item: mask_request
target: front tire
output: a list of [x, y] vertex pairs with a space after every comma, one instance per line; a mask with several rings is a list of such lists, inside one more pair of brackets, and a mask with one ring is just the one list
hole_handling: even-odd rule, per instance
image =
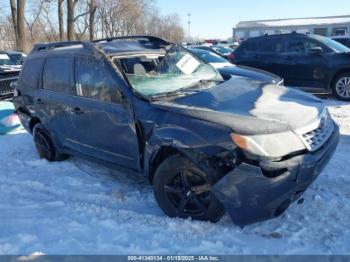
[[337, 99], [345, 101], [350, 101], [350, 72], [346, 73], [344, 73], [336, 77], [334, 81], [333, 82], [332, 88], [333, 92]]
[[53, 142], [49, 134], [41, 123], [39, 123], [34, 126], [33, 131], [33, 137], [35, 146], [38, 154], [41, 159], [45, 159], [50, 162], [57, 161], [61, 161], [67, 159], [68, 157], [67, 155], [61, 154], [58, 151], [55, 147]]
[[207, 178], [207, 175], [202, 171], [192, 162], [188, 159], [179, 155], [175, 155], [168, 158], [163, 162], [159, 166], [155, 173], [154, 180], [153, 179], [155, 197], [162, 210], [170, 217], [191, 218], [196, 220], [216, 222], [220, 220], [224, 213], [224, 208], [222, 205], [210, 190], [210, 185]]

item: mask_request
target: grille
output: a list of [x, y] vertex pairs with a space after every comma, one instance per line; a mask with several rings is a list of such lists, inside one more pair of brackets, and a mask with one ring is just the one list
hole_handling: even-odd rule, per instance
[[8, 95], [13, 93], [15, 88], [11, 87], [11, 83], [17, 81], [18, 79], [16, 76], [15, 78], [1, 79], [0, 82], [0, 96]]
[[315, 151], [322, 147], [332, 134], [334, 127], [334, 123], [328, 112], [326, 112], [320, 119], [316, 129], [313, 130], [305, 133], [300, 136], [305, 145], [309, 151]]

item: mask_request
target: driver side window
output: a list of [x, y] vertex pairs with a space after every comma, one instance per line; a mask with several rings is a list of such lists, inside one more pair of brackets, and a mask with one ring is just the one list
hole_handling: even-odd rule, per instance
[[75, 75], [76, 91], [78, 96], [90, 98], [107, 102], [114, 102], [112, 103], [122, 104], [122, 95], [118, 88], [117, 84], [110, 71], [104, 61], [99, 61], [92, 57], [75, 57]]

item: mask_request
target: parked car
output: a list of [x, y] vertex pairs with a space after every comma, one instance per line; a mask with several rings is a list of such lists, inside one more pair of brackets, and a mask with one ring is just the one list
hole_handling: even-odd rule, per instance
[[312, 92], [332, 92], [338, 99], [350, 101], [350, 49], [339, 43], [329, 38], [317, 35], [292, 33], [288, 34], [273, 35], [251, 38], [243, 42], [239, 48], [234, 51], [234, 63], [241, 65], [246, 65], [262, 69], [283, 77], [287, 86], [304, 87], [303, 89]]
[[232, 49], [236, 49], [239, 45], [239, 42], [235, 39], [231, 39], [233, 40], [227, 41], [221, 40], [217, 42], [216, 46], [219, 46]]
[[226, 59], [231, 62], [232, 61], [234, 56], [233, 55], [234, 50], [229, 48], [227, 48], [220, 46], [215, 45], [209, 46], [202, 45], [199, 45], [195, 46], [191, 46], [191, 48], [194, 48], [209, 51], [218, 55]]
[[21, 66], [17, 64], [15, 60], [8, 56], [9, 55], [5, 52], [1, 52], [0, 50], [0, 99], [8, 98], [12, 96], [13, 96], [14, 89], [14, 85], [17, 81], [21, 68]]
[[350, 48], [350, 36], [339, 36], [337, 37], [333, 37], [332, 39], [342, 44], [343, 45], [348, 46], [346, 47]]
[[23, 52], [19, 51], [13, 51], [11, 50], [6, 52], [10, 58], [12, 58], [18, 65], [22, 65], [27, 56], [28, 55]]
[[260, 81], [264, 83], [268, 83], [280, 85], [283, 85], [284, 83], [283, 79], [271, 73], [257, 69], [249, 67], [242, 66], [238, 66], [234, 65], [225, 59], [218, 55], [210, 51], [194, 48], [190, 48], [189, 50], [196, 55], [206, 63], [211, 65], [218, 70], [225, 79], [227, 75], [232, 76], [246, 77], [250, 79]]
[[337, 146], [339, 131], [321, 100], [303, 92], [246, 78], [229, 78], [224, 80], [215, 68], [205, 63], [186, 49], [155, 37], [134, 36], [114, 38], [90, 42], [68, 42], [36, 45], [26, 60], [20, 77], [14, 103], [23, 125], [32, 134], [39, 156], [50, 161], [63, 160], [69, 155], [85, 157], [130, 173], [141, 173], [148, 177], [153, 185], [156, 200], [163, 211], [170, 217], [189, 217], [200, 220], [218, 221], [225, 211], [229, 212], [234, 222], [241, 226], [277, 216], [284, 212], [293, 201], [297, 200], [327, 164]]

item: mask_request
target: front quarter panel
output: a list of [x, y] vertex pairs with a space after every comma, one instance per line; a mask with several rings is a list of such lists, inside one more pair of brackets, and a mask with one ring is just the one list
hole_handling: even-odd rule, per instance
[[157, 109], [147, 110], [147, 120], [138, 118], [142, 130], [144, 143], [144, 155], [143, 159], [144, 163], [144, 174], [148, 176], [151, 175], [150, 173], [152, 162], [159, 151], [164, 147], [171, 148], [186, 155], [195, 162], [198, 162], [194, 159], [200, 155], [200, 158], [208, 158], [233, 151], [237, 148], [230, 139], [230, 135], [231, 129], [206, 121], [201, 120], [175, 113]]

